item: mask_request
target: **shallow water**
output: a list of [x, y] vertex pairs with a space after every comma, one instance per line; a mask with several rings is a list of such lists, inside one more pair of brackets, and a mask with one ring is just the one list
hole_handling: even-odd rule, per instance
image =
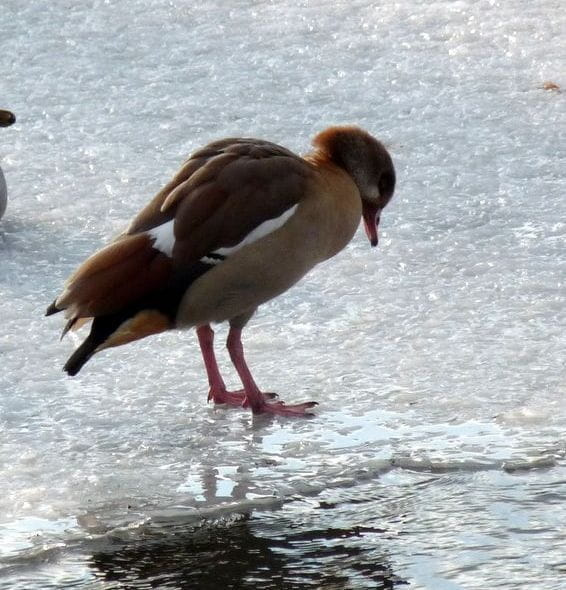
[[[428, 588], [563, 588], [566, 583], [566, 410], [565, 403], [566, 313], [565, 92], [542, 89], [548, 79], [565, 88], [566, 14], [558, 1], [546, 0], [526, 7], [510, 1], [438, 2], [335, 3], [331, 12], [324, 3], [210, 2], [196, 8], [183, 2], [97, 1], [88, 4], [4, 1], [0, 23], [1, 54], [0, 101], [18, 116], [18, 124], [2, 131], [1, 163], [10, 189], [9, 207], [0, 224], [0, 491], [0, 588]], [[97, 355], [74, 380], [60, 370], [76, 341], [57, 341], [62, 321], [42, 314], [76, 264], [118, 232], [194, 148], [217, 137], [243, 135], [269, 138], [304, 153], [314, 132], [338, 122], [358, 123], [388, 143], [400, 177], [396, 196], [383, 215], [380, 247], [371, 251], [361, 231], [343, 253], [318, 268], [284, 296], [264, 306], [245, 333], [245, 346], [259, 383], [289, 402], [319, 400], [316, 418], [306, 421], [253, 419], [244, 411], [206, 407], [206, 381], [193, 333], [170, 333]], [[222, 367], [236, 384], [223, 352]], [[219, 347], [227, 332], [218, 328]]]

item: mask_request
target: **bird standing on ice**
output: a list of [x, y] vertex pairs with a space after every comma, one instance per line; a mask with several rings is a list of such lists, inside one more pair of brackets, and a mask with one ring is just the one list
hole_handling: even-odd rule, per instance
[[[65, 310], [68, 321], [63, 333], [87, 320], [92, 320], [90, 334], [69, 359], [64, 367], [69, 375], [75, 375], [94, 353], [170, 329], [195, 327], [209, 382], [209, 401], [249, 407], [254, 414], [264, 413], [295, 416], [307, 415], [316, 402], [288, 405], [259, 390], [245, 360], [240, 333], [259, 305], [285, 292], [316, 265], [338, 253], [351, 240], [362, 217], [371, 246], [377, 245], [380, 214], [393, 195], [396, 177], [392, 160], [383, 145], [366, 132], [356, 127], [345, 126], [328, 128], [313, 139], [314, 151], [303, 158], [274, 143], [257, 139], [237, 138], [218, 140], [193, 153], [177, 174], [132, 221], [124, 234], [86, 260], [68, 280], [62, 293], [47, 310], [47, 315]], [[228, 392], [216, 362], [211, 323], [226, 321], [231, 325], [226, 346], [244, 389]]]

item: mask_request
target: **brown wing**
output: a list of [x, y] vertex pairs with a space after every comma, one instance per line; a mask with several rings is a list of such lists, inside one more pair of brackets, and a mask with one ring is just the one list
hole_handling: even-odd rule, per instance
[[308, 179], [313, 173], [311, 165], [288, 150], [268, 141], [242, 138], [221, 140], [210, 144], [193, 154], [173, 179], [132, 222], [128, 230], [129, 234], [148, 230], [174, 218], [175, 247], [172, 254], [176, 264], [190, 264], [210, 252], [220, 248], [235, 246], [256, 227], [264, 221], [278, 217], [302, 199]]
[[[132, 221], [126, 233], [113, 243], [93, 255], [71, 276], [63, 292], [49, 308], [49, 314], [66, 308], [71, 325], [80, 317], [94, 317], [115, 313], [168, 286], [174, 274], [191, 274], [192, 266], [204, 256], [220, 248], [237, 245], [255, 228], [266, 220], [277, 218], [303, 198], [308, 178], [314, 172], [310, 164], [286, 149], [269, 142], [250, 139], [226, 139], [212, 143], [193, 154], [176, 175]], [[158, 249], [150, 231], [174, 218], [174, 243], [171, 256]]]
[[172, 262], [168, 257], [153, 248], [151, 238], [143, 233], [132, 236], [128, 236], [114, 242], [89, 257], [73, 274], [68, 280], [62, 293], [48, 309], [48, 315], [65, 309], [69, 318], [73, 321], [82, 317], [90, 317], [109, 314], [121, 309], [159, 287], [167, 282], [172, 271]]

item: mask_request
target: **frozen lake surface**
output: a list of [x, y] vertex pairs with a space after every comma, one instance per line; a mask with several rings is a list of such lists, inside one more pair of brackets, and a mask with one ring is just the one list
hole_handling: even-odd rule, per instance
[[[566, 284], [566, 13], [560, 0], [518, 3], [511, 0], [370, 2], [210, 1], [196, 5], [180, 0], [94, 0], [88, 3], [3, 0], [0, 24], [0, 106], [16, 113], [18, 124], [1, 131], [0, 157], [9, 188], [9, 207], [0, 224], [0, 587], [31, 590], [49, 588], [361, 588], [494, 589], [566, 587]], [[42, 315], [66, 277], [85, 257], [119, 232], [195, 148], [215, 138], [238, 135], [264, 137], [304, 153], [314, 132], [335, 123], [357, 123], [389, 145], [398, 171], [398, 193], [383, 215], [380, 248], [371, 250], [361, 232], [343, 253], [320, 267], [284, 296], [263, 307], [247, 330], [245, 344], [259, 383], [290, 403], [314, 399], [320, 402], [315, 420], [255, 420], [245, 411], [206, 406], [206, 379], [194, 333], [172, 333], [97, 355], [74, 380], [60, 370], [75, 343], [58, 339], [63, 320]], [[543, 89], [550, 80], [563, 89]]]

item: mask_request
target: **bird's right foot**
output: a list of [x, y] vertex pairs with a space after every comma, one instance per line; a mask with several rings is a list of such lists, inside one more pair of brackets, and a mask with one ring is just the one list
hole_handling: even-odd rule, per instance
[[[216, 404], [224, 404], [242, 407], [248, 401], [244, 390], [230, 391], [219, 389], [214, 390], [210, 389], [208, 396], [208, 402], [212, 401]], [[271, 392], [262, 392], [265, 402], [273, 402], [274, 399], [278, 397], [278, 394]]]
[[311, 418], [316, 415], [308, 411], [318, 405], [318, 403], [313, 401], [298, 404], [288, 405], [281, 401], [276, 402], [268, 402], [260, 405], [256, 408], [252, 407], [252, 411], [254, 415], [261, 414], [265, 414], [294, 417], [302, 417]]

